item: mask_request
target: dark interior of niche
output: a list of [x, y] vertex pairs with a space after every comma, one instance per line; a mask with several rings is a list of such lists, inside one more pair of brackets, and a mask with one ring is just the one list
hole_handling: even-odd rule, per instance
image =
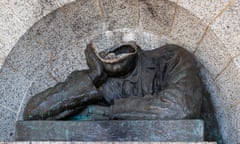
[[200, 118], [204, 120], [204, 137], [205, 141], [217, 141], [218, 144], [223, 144], [222, 136], [219, 130], [219, 129], [213, 106], [210, 96], [211, 96], [209, 92], [205, 89], [202, 103], [201, 113]]

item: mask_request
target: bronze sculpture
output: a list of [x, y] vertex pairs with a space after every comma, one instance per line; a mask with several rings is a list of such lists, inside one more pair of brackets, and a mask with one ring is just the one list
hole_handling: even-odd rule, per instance
[[186, 119], [197, 118], [200, 113], [203, 87], [198, 73], [199, 73], [196, 62], [193, 55], [181, 47], [174, 45], [168, 45], [149, 51], [144, 51], [134, 42], [122, 43], [104, 51], [97, 53], [92, 44], [88, 44], [85, 53], [89, 70], [76, 71], [70, 74], [65, 82], [60, 83], [55, 86], [44, 91], [32, 97], [29, 101], [25, 109], [24, 116], [24, 120], [53, 120], [68, 119], [77, 115], [88, 115], [92, 120], [107, 119]]

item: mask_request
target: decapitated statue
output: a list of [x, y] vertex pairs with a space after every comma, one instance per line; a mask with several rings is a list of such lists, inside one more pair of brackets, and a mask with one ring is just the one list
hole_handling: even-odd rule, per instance
[[65, 82], [60, 83], [32, 97], [27, 104], [24, 114], [24, 120], [65, 120], [76, 119], [81, 120], [85, 119], [90, 120], [113, 119], [186, 119], [197, 118], [200, 113], [203, 86], [200, 79], [196, 61], [193, 55], [181, 47], [174, 45], [167, 45], [148, 51], [144, 51], [134, 42], [122, 43], [111, 48], [98, 53], [90, 42], [87, 46], [85, 53], [89, 70], [74, 71], [68, 77]]

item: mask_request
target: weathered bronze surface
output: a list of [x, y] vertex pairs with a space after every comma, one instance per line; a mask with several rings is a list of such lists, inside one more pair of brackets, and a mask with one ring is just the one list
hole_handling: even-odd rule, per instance
[[89, 70], [76, 71], [70, 74], [65, 82], [60, 83], [55, 86], [44, 91], [32, 97], [29, 101], [25, 109], [24, 116], [24, 120], [51, 120], [74, 119], [78, 120], [85, 119], [91, 120], [112, 119], [166, 119], [187, 119], [198, 118], [200, 111], [203, 87], [200, 79], [196, 61], [193, 55], [181, 47], [174, 45], [168, 45], [149, 51], [144, 51], [133, 42], [129, 42], [114, 46], [113, 48], [97, 53], [94, 47], [90, 43], [86, 48], [85, 53]]
[[17, 122], [16, 127], [16, 140], [19, 141], [83, 141], [136, 141], [143, 142], [141, 141], [150, 142], [171, 142], [175, 141], [182, 142], [196, 142], [203, 141], [204, 136], [203, 131], [203, 121], [201, 120], [142, 120], [111, 120], [107, 121], [83, 121], [79, 122], [75, 121], [21, 121]]

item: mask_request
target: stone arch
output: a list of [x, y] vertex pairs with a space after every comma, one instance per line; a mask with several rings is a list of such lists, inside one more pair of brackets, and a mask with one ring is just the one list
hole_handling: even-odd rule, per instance
[[[238, 122], [240, 110], [239, 107], [239, 80], [240, 76], [239, 71], [239, 47], [236, 46], [237, 42], [224, 36], [218, 28], [222, 15], [223, 19], [232, 13], [238, 3], [233, 1], [229, 1], [219, 8], [218, 13], [212, 9], [211, 17], [199, 14], [200, 10], [196, 11], [194, 8], [186, 6], [181, 2], [169, 1], [165, 0], [161, 1], [154, 0], [150, 1], [145, 0], [133, 1], [127, 0], [123, 1], [105, 0], [98, 1], [90, 0], [79, 0], [52, 11], [50, 14], [44, 17], [36, 23], [24, 34], [20, 38], [6, 58], [1, 70], [1, 93], [0, 104], [2, 110], [1, 114], [9, 113], [3, 116], [4, 122], [0, 125], [2, 128], [1, 134], [8, 140], [12, 140], [12, 135], [14, 132], [15, 121], [21, 119], [21, 113], [28, 98], [46, 88], [55, 85], [58, 81], [63, 81], [70, 72], [79, 69], [87, 68], [83, 52], [87, 42], [93, 40], [95, 45], [100, 49], [109, 47], [120, 41], [136, 40], [139, 45], [146, 49], [156, 48], [167, 43], [173, 43], [184, 47], [194, 54], [203, 66], [202, 73], [206, 84], [211, 95], [219, 125], [225, 142], [240, 141], [238, 140], [240, 124]], [[5, 129], [11, 132], [9, 134], [3, 135]], [[223, 30], [227, 34], [231, 34], [227, 30]], [[236, 14], [232, 14], [234, 19]], [[214, 18], [220, 17], [219, 20]], [[224, 9], [224, 14], [221, 13]]]

